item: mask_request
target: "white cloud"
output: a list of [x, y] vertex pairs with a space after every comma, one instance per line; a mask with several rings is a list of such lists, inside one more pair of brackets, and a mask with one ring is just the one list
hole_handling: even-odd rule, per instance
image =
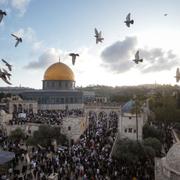
[[20, 28], [17, 32], [13, 33], [16, 34], [18, 36], [22, 37], [23, 41], [24, 42], [25, 42], [31, 46], [30, 52], [30, 56], [34, 56], [40, 53], [45, 50], [44, 41], [40, 40], [42, 41], [38, 40], [38, 39], [36, 35], [36, 32], [30, 27], [26, 27], [28, 28]]
[[18, 11], [20, 16], [23, 16], [26, 11], [29, 4], [31, 0], [0, 0], [0, 4], [5, 5], [10, 5], [12, 9], [16, 10]]
[[140, 49], [140, 52], [141, 56], [144, 60], [143, 64], [140, 66], [140, 70], [142, 73], [157, 72], [168, 70], [170, 70], [180, 64], [178, 59], [179, 59], [177, 55], [173, 53], [173, 51], [172, 50], [166, 51], [160, 48], [153, 48], [149, 49], [147, 48], [145, 49]]
[[13, 9], [15, 9], [19, 11], [20, 13], [20, 15], [22, 15], [26, 12], [28, 4], [30, 3], [30, 0], [11, 0], [10, 3]]
[[24, 28], [20, 28], [17, 32], [15, 32], [16, 35], [22, 37], [23, 39], [24, 40], [29, 43], [34, 43], [32, 42], [36, 41], [36, 37], [35, 32], [31, 27], [30, 27], [23, 29]]
[[[137, 69], [142, 73], [158, 72], [168, 70], [170, 70], [176, 66], [180, 64], [178, 59], [179, 59], [176, 54], [174, 54], [172, 50], [168, 50], [168, 51], [161, 48], [147, 48], [147, 47], [139, 49], [136, 48], [137, 44], [137, 38], [135, 37], [126, 37], [126, 39], [122, 41], [118, 41], [107, 47], [102, 51], [101, 55], [103, 62], [103, 67], [104, 67], [112, 72], [119, 73], [125, 72], [130, 70], [133, 68]], [[144, 59], [143, 60], [143, 63], [136, 64], [131, 60], [134, 58], [134, 54], [138, 49], [140, 53], [140, 58]]]
[[42, 69], [49, 66], [51, 64], [58, 61], [59, 57], [59, 55], [61, 52], [61, 50], [53, 48], [48, 48], [50, 49], [46, 49], [42, 55], [41, 54], [37, 61], [33, 61], [29, 62], [29, 64], [25, 66], [25, 68], [30, 69]]
[[107, 47], [102, 51], [101, 55], [103, 62], [103, 66], [110, 70], [111, 71], [117, 73], [119, 73], [127, 71], [131, 68], [133, 67], [133, 65], [130, 61], [131, 56], [135, 50], [135, 48], [137, 44], [137, 38], [135, 37], [126, 37], [125, 40], [121, 41], [117, 41], [111, 45]]

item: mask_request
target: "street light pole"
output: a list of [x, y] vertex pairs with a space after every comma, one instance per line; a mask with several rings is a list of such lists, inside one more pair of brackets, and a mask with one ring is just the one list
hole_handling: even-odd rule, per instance
[[137, 97], [138, 96], [134, 95], [134, 99], [133, 97], [135, 104], [135, 111], [136, 125], [136, 139], [138, 142], [138, 118], [137, 105]]

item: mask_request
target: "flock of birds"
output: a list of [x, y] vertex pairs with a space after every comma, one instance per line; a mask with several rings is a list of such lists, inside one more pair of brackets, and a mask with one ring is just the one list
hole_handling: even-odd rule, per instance
[[[12, 84], [9, 82], [11, 75], [6, 69], [2, 68], [2, 71], [0, 68], [0, 78], [5, 82], [10, 85]], [[95, 27], [94, 32], [95, 32], [96, 44], [101, 43], [103, 42], [104, 38], [102, 36], [102, 32], [97, 30]], [[128, 13], [127, 17], [126, 15], [126, 20], [124, 22], [128, 28], [135, 23], [133, 19], [131, 19], [131, 13]], [[139, 52], [138, 50], [135, 54], [135, 59], [132, 60], [137, 64], [144, 61], [143, 60], [139, 55]], [[17, 47], [19, 43], [22, 43], [22, 37], [20, 37], [14, 34], [11, 34], [15, 39], [16, 40], [15, 47]], [[76, 57], [80, 55], [76, 53], [69, 53], [69, 57], [70, 55], [72, 59], [72, 64], [75, 65]], [[6, 61], [3, 59], [2, 58], [2, 62], [7, 66], [9, 71], [12, 71], [12, 65], [11, 65]], [[0, 10], [0, 24], [4, 16], [5, 16], [8, 14], [4, 11]], [[179, 82], [180, 78], [180, 73], [179, 68], [177, 68], [176, 75], [175, 77], [177, 82]], [[164, 14], [164, 16], [167, 16], [169, 14]]]
[[[97, 30], [95, 27], [94, 32], [95, 30], [95, 36], [94, 36], [96, 39], [96, 44], [101, 43], [103, 42], [104, 38], [102, 36], [102, 32]], [[124, 22], [128, 28], [129, 26], [130, 28], [131, 24], [134, 24], [134, 20], [132, 19], [131, 18], [131, 13], [128, 13], [127, 17], [126, 15], [126, 20]], [[143, 62], [143, 58], [142, 60], [139, 56], [139, 51], [137, 51], [135, 55], [135, 59], [132, 60], [137, 64], [140, 62]], [[72, 56], [72, 63], [74, 66], [76, 58], [76, 57], [80, 55], [75, 53], [70, 53], [69, 56]], [[167, 16], [167, 14], [164, 14], [164, 16]]]
[[[1, 59], [2, 61], [7, 67], [10, 72], [9, 73], [6, 69], [2, 68], [2, 71], [0, 68], [0, 78], [6, 83], [10, 85], [11, 85], [10, 79], [11, 75], [11, 73], [10, 73], [12, 70], [12, 65], [7, 62], [6, 60], [2, 59]], [[18, 35], [12, 34], [11, 34], [15, 39], [16, 40], [15, 47], [17, 47], [19, 43], [20, 43], [22, 42], [22, 38], [17, 36]], [[8, 14], [4, 11], [0, 10], [0, 24], [4, 16], [5, 16]]]

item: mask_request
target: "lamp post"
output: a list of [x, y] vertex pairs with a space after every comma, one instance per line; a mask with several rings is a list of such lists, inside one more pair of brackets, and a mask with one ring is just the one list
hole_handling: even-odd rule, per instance
[[135, 111], [136, 125], [136, 139], [138, 142], [138, 118], [137, 105], [137, 97], [135, 94], [133, 98], [134, 99], [135, 105]]

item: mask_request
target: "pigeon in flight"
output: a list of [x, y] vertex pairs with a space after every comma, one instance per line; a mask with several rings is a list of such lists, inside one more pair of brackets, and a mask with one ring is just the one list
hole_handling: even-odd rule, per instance
[[1, 71], [1, 68], [0, 71], [0, 78], [5, 82], [10, 85], [12, 84], [8, 81], [6, 76], [8, 76], [5, 72]]
[[179, 82], [180, 78], [180, 72], [178, 67], [176, 71], [176, 77], [175, 75], [176, 81], [177, 82]]
[[131, 16], [130, 12], [126, 17], [126, 21], [123, 22], [125, 23], [127, 27], [130, 27], [130, 24], [134, 24], [134, 20], [131, 20], [130, 16]]
[[143, 62], [143, 59], [140, 59], [139, 56], [139, 51], [137, 51], [135, 55], [135, 59], [133, 60], [137, 65], [139, 62]]
[[101, 44], [104, 39], [103, 37], [102, 39], [102, 32], [100, 31], [99, 33], [98, 31], [95, 27], [95, 34], [96, 40], [96, 44], [98, 44], [98, 42], [101, 42]]
[[7, 15], [5, 11], [0, 10], [0, 22], [2, 21], [4, 14], [6, 16]]
[[12, 65], [11, 65], [6, 61], [3, 59], [1, 59], [5, 64], [7, 66], [10, 72], [11, 70], [12, 72]]
[[11, 74], [6, 70], [3, 68], [2, 67], [3, 73], [8, 77], [9, 81], [10, 79]]
[[13, 34], [11, 34], [14, 38], [15, 36], [16, 42], [15, 47], [17, 47], [17, 46], [21, 41], [22, 43], [22, 38], [17, 36]]
[[75, 64], [76, 56], [79, 56], [79, 54], [71, 53], [68, 55], [72, 57], [72, 64], [74, 65]]

